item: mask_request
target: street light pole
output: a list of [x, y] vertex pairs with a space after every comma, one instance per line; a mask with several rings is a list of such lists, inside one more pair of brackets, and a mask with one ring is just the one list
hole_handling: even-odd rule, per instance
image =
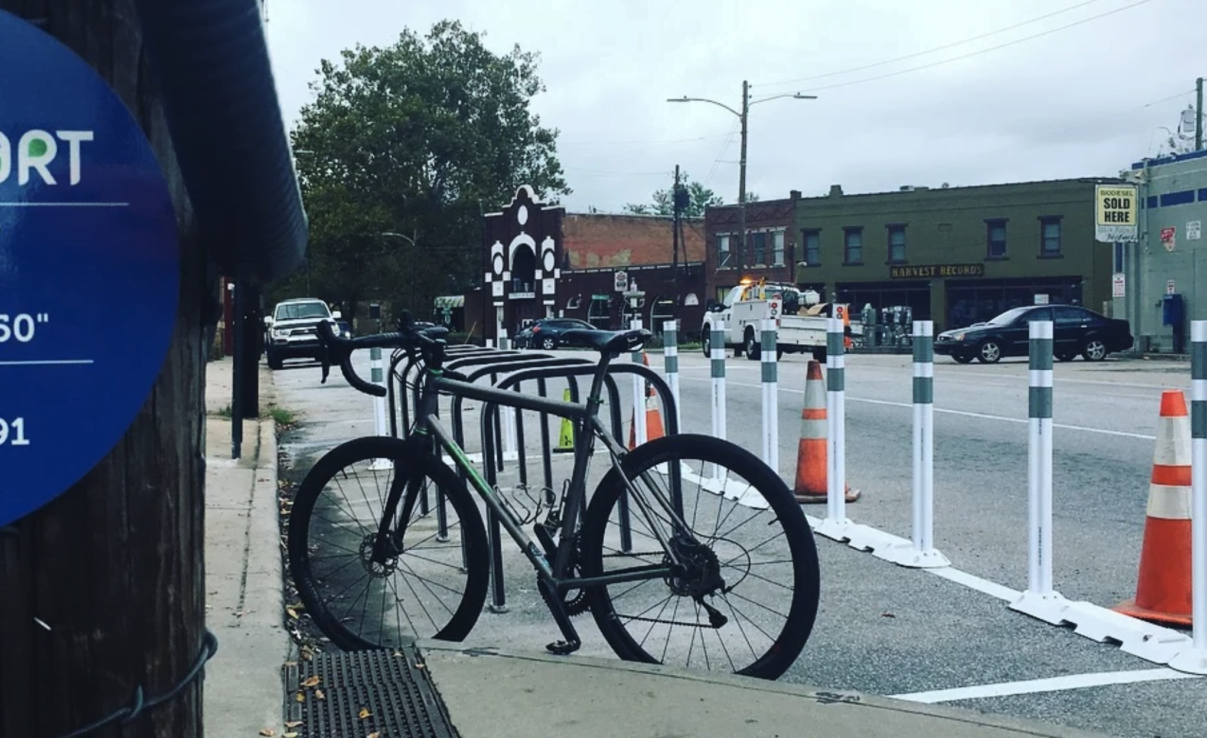
[[723, 108], [739, 118], [741, 126], [741, 135], [739, 171], [739, 231], [736, 251], [737, 257], [735, 268], [739, 275], [743, 267], [743, 260], [746, 244], [746, 174], [749, 109], [752, 105], [780, 98], [807, 99], [817, 99], [816, 95], [803, 95], [799, 93], [788, 93], [776, 95], [751, 102], [749, 96], [749, 83], [744, 79], [740, 112], [724, 104], [711, 99], [682, 97], [668, 99], [667, 102], [706, 102]]

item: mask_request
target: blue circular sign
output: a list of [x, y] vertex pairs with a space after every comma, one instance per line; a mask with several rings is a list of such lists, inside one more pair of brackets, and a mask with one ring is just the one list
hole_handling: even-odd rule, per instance
[[[164, 363], [176, 320], [180, 274], [177, 224], [167, 185], [145, 135], [122, 102], [90, 66], [61, 43], [19, 18], [0, 10], [0, 90], [0, 526], [40, 508], [74, 485], [113, 449], [143, 407]], [[197, 419], [174, 415], [175, 407], [154, 408], [160, 424], [193, 423]], [[138, 486], [140, 469], [129, 469], [131, 486]]]

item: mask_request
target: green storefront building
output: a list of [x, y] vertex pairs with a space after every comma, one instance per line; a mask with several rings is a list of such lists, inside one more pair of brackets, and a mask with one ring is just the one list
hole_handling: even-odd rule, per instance
[[[903, 187], [899, 191], [846, 195], [837, 184], [823, 197], [801, 197], [795, 190], [789, 199], [748, 204], [749, 245], [740, 275], [734, 265], [734, 206], [710, 208], [705, 221], [709, 239], [708, 294], [717, 294], [744, 277], [794, 282], [851, 306], [853, 319], [868, 304], [877, 312], [908, 307], [912, 319], [932, 319], [939, 331], [984, 320], [1012, 307], [1040, 302], [1080, 304], [1097, 311], [1110, 310], [1113, 245], [1095, 241], [1095, 185], [1121, 181], [1113, 178], [1083, 178], [963, 187]], [[783, 241], [782, 257], [760, 259], [759, 230], [770, 231]]]

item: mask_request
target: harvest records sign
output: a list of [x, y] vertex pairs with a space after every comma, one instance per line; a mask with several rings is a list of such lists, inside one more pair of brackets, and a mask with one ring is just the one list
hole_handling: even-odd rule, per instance
[[1136, 186], [1126, 185], [1095, 185], [1095, 237], [1097, 241], [1110, 243], [1136, 241], [1138, 237], [1138, 195]]
[[983, 277], [985, 273], [984, 264], [953, 264], [902, 266], [896, 266], [890, 267], [890, 279], [909, 279], [959, 277]]

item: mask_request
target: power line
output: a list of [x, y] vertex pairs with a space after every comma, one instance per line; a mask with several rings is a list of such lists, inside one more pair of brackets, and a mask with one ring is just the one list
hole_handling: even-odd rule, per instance
[[918, 52], [862, 66], [818, 75], [779, 82], [761, 83], [760, 87], [778, 86], [810, 81], [848, 74], [878, 67], [930, 54], [993, 36], [1063, 14], [1082, 7], [1101, 2], [1101, 0], [1086, 0], [1077, 4], [986, 33]]
[[[1163, 98], [1145, 103], [1137, 106], [1115, 111], [1108, 116], [1111, 119], [1135, 112], [1194, 93], [1195, 89], [1191, 88]], [[1017, 148], [1018, 143], [1011, 143], [973, 155], [977, 158], [985, 157], [999, 153], [1003, 151]], [[1081, 127], [1085, 124], [1079, 123], [1050, 132], [1054, 134], [1061, 134]]]
[[1139, 0], [1128, 5], [1081, 20], [1008, 42], [951, 58], [942, 60], [881, 75], [835, 84], [804, 89], [810, 92], [841, 88], [894, 77], [955, 62], [1046, 36], [1100, 19], [1153, 1], [1151, 0]]

